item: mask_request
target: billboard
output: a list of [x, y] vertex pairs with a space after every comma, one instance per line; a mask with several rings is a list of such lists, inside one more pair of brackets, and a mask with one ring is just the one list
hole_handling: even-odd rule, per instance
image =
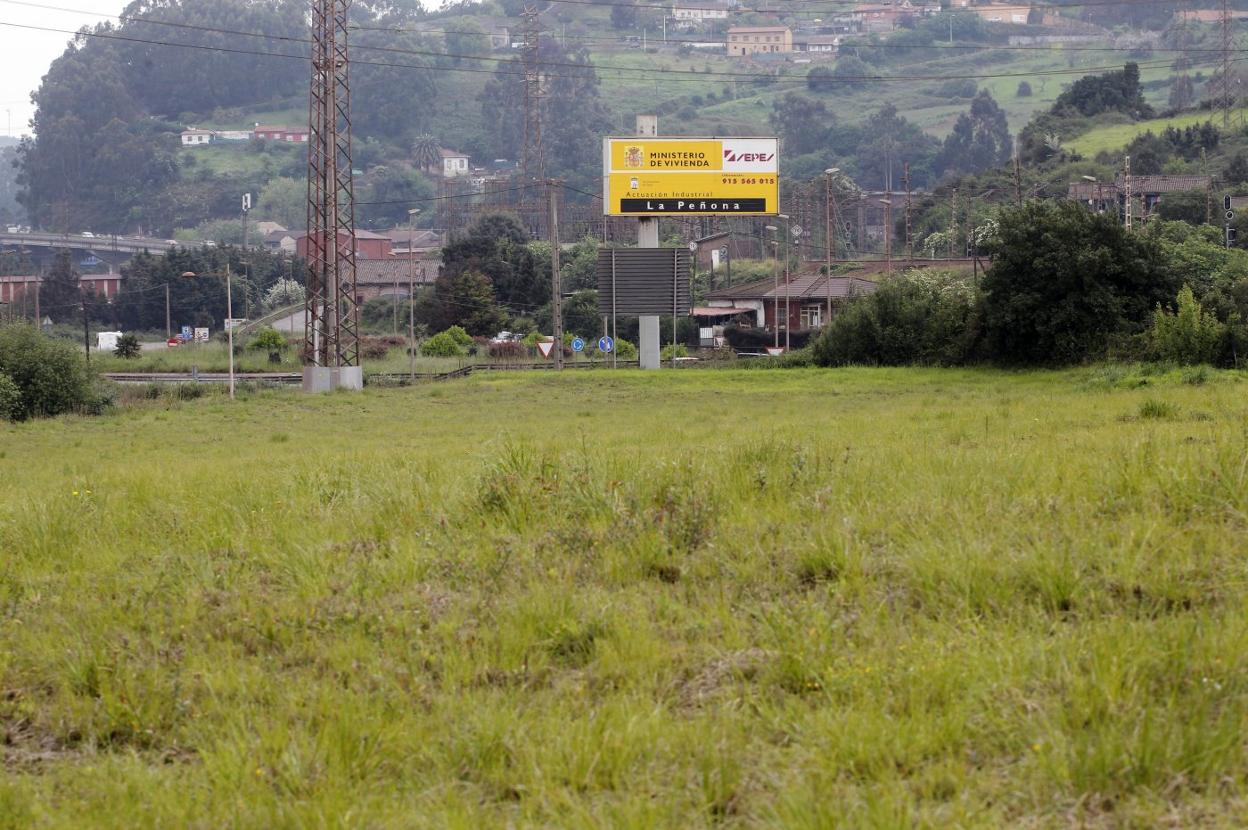
[[691, 308], [690, 279], [691, 254], [685, 248], [613, 248], [599, 250], [596, 270], [600, 314], [606, 316], [688, 314]]
[[773, 215], [779, 213], [778, 141], [774, 138], [708, 138], [635, 136], [605, 138], [603, 148], [604, 173], [603, 178], [604, 214], [616, 216], [717, 215]]

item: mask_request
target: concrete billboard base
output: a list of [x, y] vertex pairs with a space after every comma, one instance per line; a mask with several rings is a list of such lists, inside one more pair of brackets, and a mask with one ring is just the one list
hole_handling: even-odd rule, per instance
[[362, 367], [326, 367], [310, 366], [303, 369], [302, 386], [303, 391], [307, 393], [322, 393], [342, 389], [354, 391], [360, 391], [363, 387]]
[[659, 317], [655, 315], [644, 315], [639, 317], [639, 365], [641, 369], [660, 369], [660, 356]]

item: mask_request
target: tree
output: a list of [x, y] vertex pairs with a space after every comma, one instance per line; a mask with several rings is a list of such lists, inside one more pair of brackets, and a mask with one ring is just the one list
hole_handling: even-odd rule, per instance
[[819, 65], [810, 69], [806, 77], [807, 89], [812, 92], [834, 91], [838, 82], [832, 68], [823, 65]]
[[466, 57], [479, 56], [489, 51], [489, 41], [482, 29], [473, 20], [461, 20], [455, 24], [456, 30], [445, 32], [444, 37], [448, 54], [454, 64], [460, 64]]
[[993, 260], [982, 285], [985, 338], [989, 355], [1002, 362], [1020, 364], [1066, 364], [1102, 357], [1113, 336], [1141, 331], [1155, 306], [1173, 297], [1178, 286], [1166, 268], [1156, 240], [1127, 232], [1112, 216], [1089, 213], [1077, 204], [1033, 201], [1001, 211], [999, 238], [989, 247]]
[[565, 332], [577, 334], [590, 340], [601, 330], [601, 318], [598, 305], [598, 292], [594, 290], [582, 290], [576, 292], [562, 304], [563, 320], [563, 328]]
[[858, 57], [854, 55], [847, 54], [839, 56], [832, 71], [833, 76], [847, 87], [853, 89], [862, 88], [866, 83], [866, 77], [872, 74], [871, 67]]
[[1126, 63], [1123, 70], [1081, 77], [1059, 95], [1051, 110], [1054, 114], [1077, 113], [1086, 116], [1092, 116], [1109, 111], [1117, 111], [1126, 113], [1137, 119], [1149, 117], [1153, 114], [1152, 108], [1145, 102], [1141, 86], [1138, 65], [1134, 63]]
[[1223, 170], [1223, 177], [1229, 184], [1239, 184], [1248, 181], [1248, 155], [1242, 152], [1236, 152], [1228, 161]]
[[478, 271], [469, 269], [452, 276], [444, 273], [436, 282], [441, 321], [445, 326], [460, 325], [472, 335], [487, 336], [497, 333], [503, 326], [506, 316], [496, 303], [493, 288], [488, 277]]
[[124, 333], [117, 341], [114, 350], [115, 356], [125, 359], [137, 359], [141, 353], [141, 345], [136, 335], [132, 333]]
[[412, 160], [415, 167], [419, 170], [426, 171], [436, 174], [440, 174], [442, 165], [441, 152], [441, 145], [435, 137], [427, 132], [415, 137], [412, 147]]
[[507, 214], [486, 214], [476, 221], [463, 236], [455, 238], [442, 248], [443, 274], [452, 278], [465, 271], [473, 270], [487, 277], [499, 301], [510, 307], [536, 307], [550, 301], [550, 268], [548, 254], [542, 263], [530, 245], [527, 233], [514, 216]]
[[1006, 163], [1010, 159], [1013, 146], [1006, 117], [989, 92], [984, 89], [973, 100], [970, 110], [959, 117], [952, 132], [947, 136], [935, 163], [936, 169], [943, 172], [978, 173]]
[[1032, 96], [1033, 92], [1032, 88], [1029, 82], [1024, 80], [1019, 82], [1016, 92], [1016, 97], [1028, 97]]
[[279, 223], [288, 229], [298, 229], [304, 226], [307, 216], [307, 183], [291, 177], [276, 177], [269, 180], [260, 191], [255, 210], [257, 214], [265, 219]]
[[815, 151], [822, 146], [829, 128], [835, 119], [823, 102], [791, 91], [774, 103], [769, 118], [770, 124], [783, 141], [785, 153], [791, 155], [801, 155]]
[[79, 275], [73, 267], [69, 251], [62, 250], [58, 252], [51, 267], [44, 278], [39, 288], [42, 313], [52, 318], [54, 322], [62, 323], [78, 319], [83, 299]]
[[639, 18], [639, 13], [637, 7], [632, 4], [621, 3], [612, 6], [610, 19], [612, 27], [617, 30], [631, 30], [636, 28]]
[[1185, 73], [1174, 78], [1172, 82], [1168, 100], [1168, 107], [1173, 110], [1183, 110], [1188, 108], [1195, 102], [1195, 91], [1191, 77]]

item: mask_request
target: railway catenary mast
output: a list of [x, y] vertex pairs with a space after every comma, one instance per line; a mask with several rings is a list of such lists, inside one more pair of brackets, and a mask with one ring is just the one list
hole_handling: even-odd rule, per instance
[[313, 0], [307, 199], [307, 275], [305, 297], [304, 360], [308, 366], [338, 368], [359, 366], [358, 327], [358, 308], [355, 295], [356, 263], [347, 29], [350, 0]]

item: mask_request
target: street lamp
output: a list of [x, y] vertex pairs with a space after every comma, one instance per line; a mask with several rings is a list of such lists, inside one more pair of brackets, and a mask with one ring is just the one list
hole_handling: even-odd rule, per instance
[[235, 400], [235, 375], [233, 333], [232, 294], [232, 282], [230, 265], [227, 261], [225, 274], [211, 273], [199, 275], [191, 271], [183, 272], [181, 276], [187, 279], [194, 279], [200, 276], [224, 277], [226, 281], [227, 293], [227, 314], [225, 322], [227, 334], [229, 367], [229, 395], [231, 400]]
[[780, 229], [774, 225], [768, 225], [764, 228], [773, 233], [773, 276], [774, 280], [773, 303], [773, 317], [774, 345], [778, 350], [779, 346], [779, 331], [778, 327], [779, 321], [778, 311], [779, 273], [778, 244], [778, 240], [774, 238], [774, 234]]
[[791, 247], [792, 241], [790, 216], [783, 214], [778, 214], [778, 218], [784, 221], [785, 230], [784, 237], [786, 244], [786, 255], [784, 263], [785, 286], [786, 290], [785, 301], [785, 350], [788, 351], [790, 343], [791, 313], [790, 301], [791, 297], [791, 284], [790, 273]]
[[836, 166], [824, 170], [825, 182], [825, 217], [826, 221], [825, 244], [826, 271], [825, 278], [825, 284], [827, 304], [827, 320], [824, 325], [831, 321], [832, 314], [832, 290], [831, 286], [832, 268], [832, 263], [835, 257], [836, 239], [836, 226], [834, 210], [835, 203], [832, 197], [832, 177], [841, 171]]
[[409, 325], [408, 340], [409, 362], [409, 383], [414, 384], [415, 380], [415, 355], [414, 332], [414, 253], [413, 246], [415, 217], [421, 212], [421, 208], [412, 208], [407, 211], [409, 219], [409, 240], [408, 245], [409, 269]]

